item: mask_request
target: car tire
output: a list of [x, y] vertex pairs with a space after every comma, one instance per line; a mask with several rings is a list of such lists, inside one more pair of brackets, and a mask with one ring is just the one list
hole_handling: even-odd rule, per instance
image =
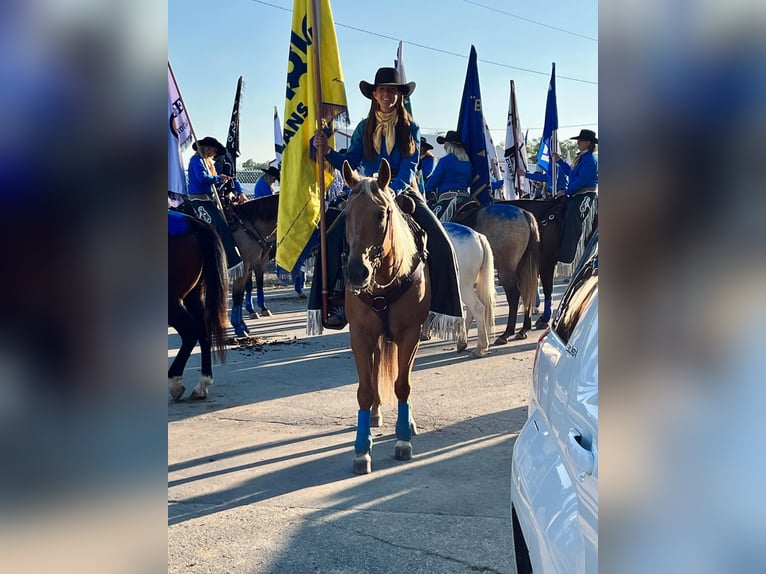
[[515, 510], [512, 505], [512, 531], [514, 547], [516, 570], [517, 574], [533, 574], [533, 571], [527, 546]]

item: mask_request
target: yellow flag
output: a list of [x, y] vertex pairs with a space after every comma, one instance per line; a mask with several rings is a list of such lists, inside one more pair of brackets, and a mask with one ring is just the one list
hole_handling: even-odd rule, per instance
[[[278, 216], [276, 261], [279, 266], [287, 270], [293, 269], [318, 224], [323, 201], [319, 192], [317, 164], [312, 158], [314, 154], [310, 147], [310, 141], [318, 125], [317, 120], [324, 120], [324, 125], [332, 125], [333, 121], [342, 117], [348, 121], [347, 102], [332, 13], [329, 0], [295, 0], [294, 4], [288, 68], [284, 119], [282, 163], [280, 179], [280, 195]], [[311, 2], [317, 2], [319, 17], [320, 70], [316, 70], [312, 53], [314, 33], [311, 10]], [[317, 73], [321, 79], [322, 105], [317, 110], [314, 82]], [[333, 180], [332, 174], [325, 172], [325, 190]], [[325, 166], [332, 169], [326, 161]]]

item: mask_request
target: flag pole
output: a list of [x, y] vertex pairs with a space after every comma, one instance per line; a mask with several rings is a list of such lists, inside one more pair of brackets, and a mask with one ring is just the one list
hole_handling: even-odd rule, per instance
[[521, 178], [520, 169], [521, 165], [520, 160], [520, 144], [516, 140], [518, 133], [518, 119], [516, 107], [515, 86], [514, 81], [510, 79], [511, 97], [512, 119], [513, 125], [511, 126], [514, 140], [515, 170], [515, 184], [517, 197], [521, 199]]
[[[556, 119], [556, 128], [552, 130], [550, 143], [549, 158], [549, 163], [551, 171], [553, 191], [553, 197], [555, 198], [557, 194], [557, 163], [553, 157], [554, 152], [558, 149], [558, 141], [557, 137], [558, 119]], [[555, 82], [555, 61], [552, 64], [552, 81]]]
[[[188, 120], [191, 133], [195, 144], [198, 148], [198, 140], [192, 123], [191, 118], [177, 82], [176, 78], [169, 60], [168, 61], [168, 67], [174, 83], [178, 90], [179, 99], [181, 100], [184, 110], [186, 110], [186, 115]], [[214, 193], [212, 194], [218, 209], [223, 215], [223, 208], [217, 192], [213, 186]]]
[[[328, 296], [326, 224], [325, 207], [325, 197], [326, 193], [324, 179], [325, 159], [324, 155], [326, 151], [323, 147], [317, 155], [317, 182], [319, 187], [320, 203], [320, 217], [319, 226], [322, 282], [321, 289], [321, 307], [322, 323], [326, 322], [328, 315]], [[318, 0], [311, 0], [312, 38], [312, 55], [314, 62], [314, 85], [315, 115], [317, 123], [316, 129], [323, 129], [321, 112], [323, 99], [322, 94], [320, 62], [320, 21]]]

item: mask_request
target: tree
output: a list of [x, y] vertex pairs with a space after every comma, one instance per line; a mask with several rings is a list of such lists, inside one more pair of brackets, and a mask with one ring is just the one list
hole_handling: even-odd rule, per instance
[[248, 170], [252, 170], [256, 169], [256, 162], [251, 158], [249, 159], [248, 159], [242, 164], [242, 168]]
[[[567, 139], [561, 140], [560, 138], [559, 145], [561, 150], [560, 154], [565, 161], [566, 159], [568, 151], [574, 159], [578, 152], [576, 141]], [[530, 163], [536, 163], [537, 158], [541, 141], [541, 138], [536, 138], [527, 142], [527, 152]]]

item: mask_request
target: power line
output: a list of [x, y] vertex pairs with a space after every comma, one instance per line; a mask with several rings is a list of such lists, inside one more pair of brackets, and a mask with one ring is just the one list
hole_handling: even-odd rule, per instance
[[[397, 42], [401, 41], [405, 44], [443, 54], [460, 58], [466, 60], [466, 55], [418, 43], [400, 39], [395, 37], [340, 23], [336, 21], [334, 26], [348, 29], [373, 36]], [[540, 71], [487, 60], [479, 59], [483, 63], [533, 74], [541, 75], [546, 77], [550, 77], [550, 71]], [[556, 74], [556, 79], [568, 80], [597, 86], [598, 82]], [[276, 8], [288, 12], [292, 12], [292, 10], [272, 4], [263, 0], [250, 0], [253, 2]]]
[[551, 29], [564, 33], [579, 37], [593, 41], [598, 43], [598, 39], [575, 32], [557, 27], [510, 13], [493, 7], [487, 6], [471, 0], [462, 0], [466, 3], [471, 4], [521, 20], [527, 22]]

